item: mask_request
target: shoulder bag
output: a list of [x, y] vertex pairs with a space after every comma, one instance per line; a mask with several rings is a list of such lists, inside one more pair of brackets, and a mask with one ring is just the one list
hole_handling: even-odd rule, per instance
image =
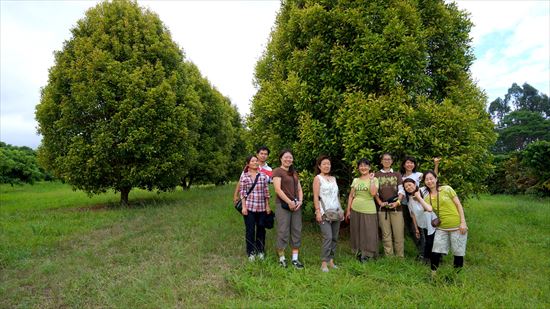
[[[234, 207], [238, 213], [242, 214], [242, 199], [241, 197], [234, 205]], [[256, 185], [259, 177], [260, 176], [260, 172], [258, 172], [255, 178], [255, 180], [253, 184], [249, 190], [248, 191], [246, 195], [247, 196], [250, 194]]]

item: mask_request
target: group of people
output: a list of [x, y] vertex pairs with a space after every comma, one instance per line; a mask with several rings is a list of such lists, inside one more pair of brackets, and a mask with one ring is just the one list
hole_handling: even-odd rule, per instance
[[[360, 262], [364, 263], [379, 256], [379, 243], [381, 238], [385, 256], [404, 257], [404, 246], [405, 230], [409, 230], [418, 248], [418, 257], [431, 265], [433, 273], [439, 266], [442, 255], [452, 250], [455, 268], [462, 268], [467, 239], [467, 227], [462, 205], [454, 190], [449, 186], [439, 184], [437, 176], [439, 158], [434, 159], [434, 169], [423, 173], [417, 171], [416, 159], [409, 157], [404, 158], [399, 172], [392, 170], [393, 160], [391, 154], [386, 153], [381, 156], [381, 170], [373, 174], [370, 161], [364, 158], [356, 162], [360, 177], [353, 179], [345, 212], [340, 204], [338, 184], [331, 172], [331, 159], [327, 156], [321, 156], [317, 159], [313, 184], [313, 201], [316, 219], [323, 237], [321, 249], [321, 271], [325, 272], [338, 267], [334, 261], [341, 221], [349, 221], [351, 247]], [[291, 265], [299, 270], [305, 267], [298, 257], [301, 243], [303, 192], [297, 172], [294, 168], [292, 151], [288, 149], [282, 150], [278, 157], [280, 166], [272, 170], [266, 163], [270, 151], [266, 146], [258, 148], [256, 155], [249, 156], [234, 193], [234, 202], [240, 199], [245, 226], [246, 251], [250, 261], [265, 258], [265, 218], [271, 215], [269, 183], [273, 183], [276, 195], [275, 207], [277, 233], [276, 248], [280, 266], [288, 267], [285, 252], [287, 245], [291, 247]]]

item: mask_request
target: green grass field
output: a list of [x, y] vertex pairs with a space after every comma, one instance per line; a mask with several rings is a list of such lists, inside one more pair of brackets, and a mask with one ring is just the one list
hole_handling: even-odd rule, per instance
[[42, 183], [32, 186], [0, 186], [0, 308], [114, 307], [118, 308], [219, 307], [287, 308], [416, 307], [480, 308], [484, 307], [529, 308], [549, 308], [550, 301], [550, 199], [538, 200], [530, 197], [484, 196], [479, 200], [469, 200], [465, 208], [469, 229], [468, 247], [464, 270], [458, 274], [453, 273], [451, 256], [446, 258], [436, 278], [431, 280], [429, 268], [413, 259], [416, 253], [411, 241], [406, 242], [406, 259], [384, 258], [365, 264], [358, 264], [349, 248], [349, 231], [342, 229], [336, 261], [341, 268], [324, 274], [319, 269], [320, 233], [316, 224], [304, 221], [302, 259], [307, 266], [303, 271], [278, 268], [273, 248], [275, 231], [268, 231], [268, 259], [262, 262], [249, 263], [245, 258], [244, 227], [242, 219], [230, 206], [233, 186], [196, 188], [186, 192], [180, 190], [163, 194], [133, 190], [130, 195], [131, 208], [118, 208], [118, 195], [106, 194], [89, 198], [84, 193], [72, 191], [69, 186], [58, 183]]

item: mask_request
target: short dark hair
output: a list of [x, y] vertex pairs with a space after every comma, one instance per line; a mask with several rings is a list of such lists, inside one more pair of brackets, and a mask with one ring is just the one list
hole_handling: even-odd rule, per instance
[[416, 172], [417, 168], [417, 162], [415, 158], [411, 156], [406, 156], [402, 162], [400, 169], [401, 174], [404, 175], [406, 171], [405, 166], [406, 161], [410, 161], [414, 163], [413, 173]]
[[366, 158], [362, 158], [357, 161], [357, 167], [358, 169], [361, 164], [369, 165], [368, 166], [370, 167], [371, 166], [371, 162]]
[[257, 149], [256, 154], [257, 154], [261, 153], [259, 152], [263, 150], [267, 151], [268, 155], [270, 154], [270, 151], [268, 147], [264, 145], [265, 146], [261, 146]]
[[392, 166], [393, 164], [393, 158], [392, 154], [388, 152], [385, 152], [380, 155], [379, 169], [383, 169], [383, 160], [384, 156], [389, 156], [392, 161]]
[[392, 159], [393, 162], [393, 157], [391, 153], [387, 152], [386, 152], [382, 154], [381, 153], [380, 160], [384, 159], [382, 158], [387, 155], [388, 156]]
[[[316, 174], [320, 174], [321, 172], [319, 167], [322, 162], [322, 161], [327, 160], [332, 163], [332, 162], [329, 156], [325, 155], [322, 155], [317, 158], [315, 168], [315, 172]], [[330, 170], [329, 173], [330, 175]]]

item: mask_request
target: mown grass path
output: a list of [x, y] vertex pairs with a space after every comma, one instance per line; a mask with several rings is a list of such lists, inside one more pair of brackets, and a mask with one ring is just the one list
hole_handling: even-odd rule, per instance
[[12, 187], [0, 185], [0, 308], [50, 307], [117, 308], [213, 307], [298, 308], [341, 307], [424, 307], [477, 308], [484, 307], [549, 308], [550, 302], [550, 201], [523, 197], [501, 196], [484, 196], [479, 200], [470, 200], [465, 208], [470, 231], [464, 271], [457, 275], [452, 270], [450, 257], [446, 258], [438, 276], [432, 281], [428, 267], [414, 260], [415, 250], [409, 239], [406, 244], [406, 259], [385, 258], [363, 265], [356, 262], [349, 248], [348, 230], [342, 230], [337, 256], [341, 268], [326, 274], [319, 271], [320, 234], [317, 225], [308, 221], [304, 223], [302, 257], [307, 267], [302, 271], [278, 268], [273, 249], [275, 230], [268, 231], [268, 259], [263, 262], [247, 263], [244, 252], [244, 226], [241, 217], [229, 206], [233, 186], [197, 188], [186, 192], [180, 191], [159, 194], [143, 191], [133, 191], [130, 196], [132, 208], [117, 208], [118, 196], [112, 193], [90, 198], [80, 192], [73, 192], [69, 186], [57, 183], [42, 183], [34, 186]]

